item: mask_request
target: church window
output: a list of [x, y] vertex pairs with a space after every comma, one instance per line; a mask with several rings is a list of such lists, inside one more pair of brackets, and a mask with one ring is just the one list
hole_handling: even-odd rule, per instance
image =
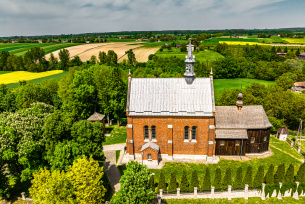
[[156, 126], [152, 126], [151, 128], [152, 132], [152, 139], [156, 139]]
[[255, 143], [255, 137], [251, 137], [251, 139], [250, 143]]
[[149, 130], [148, 126], [144, 126], [144, 139], [149, 139]]
[[193, 126], [192, 129], [192, 140], [196, 140], [196, 126]]
[[224, 145], [224, 140], [221, 140], [220, 142], [220, 146], [224, 146], [225, 144]]
[[189, 139], [189, 127], [187, 126], [185, 126], [184, 131], [184, 139], [187, 140]]

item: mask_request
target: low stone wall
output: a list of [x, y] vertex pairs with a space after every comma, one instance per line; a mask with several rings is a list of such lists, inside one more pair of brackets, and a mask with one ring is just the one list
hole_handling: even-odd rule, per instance
[[[232, 190], [232, 186], [229, 185], [227, 191], [219, 192], [215, 192], [215, 188], [211, 186], [211, 191], [209, 192], [197, 192], [197, 187], [194, 188], [194, 193], [180, 193], [180, 188], [177, 188], [177, 193], [175, 194], [164, 194], [162, 189], [160, 189], [160, 194], [158, 195], [159, 199], [189, 199], [204, 198], [215, 199], [228, 198], [226, 199], [230, 200], [233, 198], [243, 198], [247, 200], [250, 197], [261, 197], [262, 201], [266, 199], [265, 194], [265, 185], [267, 185], [263, 183], [262, 186], [262, 190], [255, 189], [249, 190], [248, 186], [246, 183], [244, 190]], [[270, 197], [277, 197], [278, 199], [282, 199], [282, 197], [291, 197], [291, 189], [286, 191], [283, 196], [279, 191], [278, 195], [276, 194], [276, 190], [274, 190], [274, 191]], [[300, 195], [301, 196], [305, 196], [305, 193], [303, 192], [299, 195], [297, 190], [293, 195], [293, 198], [298, 199]], [[300, 182], [296, 182], [298, 188], [299, 183]], [[280, 184], [280, 188], [282, 186], [281, 182]]]

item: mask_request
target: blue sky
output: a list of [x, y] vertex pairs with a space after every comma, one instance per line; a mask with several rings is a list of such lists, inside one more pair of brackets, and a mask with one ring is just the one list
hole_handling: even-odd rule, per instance
[[0, 36], [59, 34], [75, 34], [80, 33], [103, 32], [145, 30], [185, 30], [230, 29], [277, 28], [290, 27], [305, 27], [305, 0], [0, 0]]

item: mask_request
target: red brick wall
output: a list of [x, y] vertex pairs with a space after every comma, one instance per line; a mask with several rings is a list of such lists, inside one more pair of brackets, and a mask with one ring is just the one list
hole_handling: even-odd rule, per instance
[[148, 158], [148, 154], [151, 154], [152, 158], [152, 160], [158, 160], [158, 153], [157, 151], [152, 149], [152, 148], [149, 147], [147, 148], [143, 151], [143, 160], [147, 160]]
[[[209, 145], [209, 151], [208, 155], [211, 156], [215, 155], [215, 129], [209, 129], [209, 125], [214, 125], [214, 117], [147, 117], [128, 117], [128, 124], [133, 124], [133, 128], [129, 128], [127, 128], [127, 140], [133, 140], [132, 135], [132, 129], [133, 129], [134, 141], [134, 148], [135, 153], [140, 153], [140, 150], [143, 144], [145, 144], [144, 139], [144, 126], [146, 125], [150, 127], [154, 125], [156, 128], [156, 138], [157, 142], [155, 142], [160, 148], [160, 154], [167, 154], [172, 155], [172, 148], [173, 150], [173, 154], [201, 155], [207, 155], [208, 137], [209, 133], [209, 141], [213, 141], [213, 145]], [[197, 143], [184, 143], [184, 127], [187, 126], [191, 127], [193, 126], [197, 126], [197, 131], [196, 137]], [[133, 144], [127, 142], [127, 151], [129, 154], [133, 154]], [[173, 140], [173, 144], [168, 144], [168, 140]], [[172, 129], [168, 128], [168, 125], [172, 125]]]

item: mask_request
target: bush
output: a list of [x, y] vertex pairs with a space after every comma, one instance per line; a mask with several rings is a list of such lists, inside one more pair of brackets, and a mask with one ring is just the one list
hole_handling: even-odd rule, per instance
[[161, 188], [164, 192], [168, 189], [166, 189], [165, 178], [163, 172], [160, 173], [160, 174], [158, 186], [158, 192], [159, 192]]
[[204, 178], [203, 187], [202, 185], [202, 190], [211, 190], [211, 185], [210, 176], [209, 169], [207, 166], [206, 171], [206, 173]]
[[285, 175], [284, 182], [286, 184], [292, 183], [294, 180], [294, 166], [291, 164], [290, 164], [287, 170]]
[[244, 185], [247, 184], [250, 186], [252, 186], [252, 178], [253, 180], [252, 173], [252, 166], [249, 165], [247, 169], [247, 171], [244, 178], [243, 183]]
[[261, 164], [261, 166], [259, 166], [258, 170], [254, 179], [253, 184], [254, 187], [261, 187], [262, 184], [264, 179], [264, 168]]
[[172, 172], [171, 175], [170, 181], [168, 189], [169, 193], [170, 192], [176, 191], [178, 187], [177, 183], [176, 176], [175, 172]]
[[214, 184], [215, 189], [220, 189], [221, 187], [221, 169], [219, 168], [217, 168], [216, 171], [213, 186]]
[[194, 186], [195, 187], [199, 188], [198, 181], [198, 177], [197, 172], [195, 169], [192, 173], [192, 175], [191, 184], [189, 188], [191, 189], [189, 189], [190, 191], [194, 190]]
[[228, 188], [228, 185], [232, 185], [232, 184], [231, 169], [229, 168], [227, 168], [223, 181], [222, 185], [224, 189], [225, 188]]
[[242, 167], [239, 167], [236, 172], [236, 175], [233, 186], [235, 187], [233, 188], [241, 188], [241, 189], [243, 188], [242, 181]]
[[283, 182], [283, 181], [285, 174], [285, 166], [286, 165], [282, 164], [280, 165], [279, 165], [277, 170], [274, 176], [274, 183], [276, 183]]
[[153, 192], [155, 192], [155, 187], [154, 174], [152, 174], [151, 179], [151, 187]]
[[305, 183], [305, 163], [302, 163], [302, 164], [299, 169], [297, 173], [297, 175], [296, 180], [301, 183]]
[[269, 168], [265, 176], [264, 181], [266, 184], [274, 184], [274, 167], [272, 163], [269, 167]]
[[184, 169], [183, 174], [181, 180], [180, 186], [180, 190], [185, 192], [186, 191], [189, 189], [189, 183], [187, 178], [187, 174], [185, 170]]

